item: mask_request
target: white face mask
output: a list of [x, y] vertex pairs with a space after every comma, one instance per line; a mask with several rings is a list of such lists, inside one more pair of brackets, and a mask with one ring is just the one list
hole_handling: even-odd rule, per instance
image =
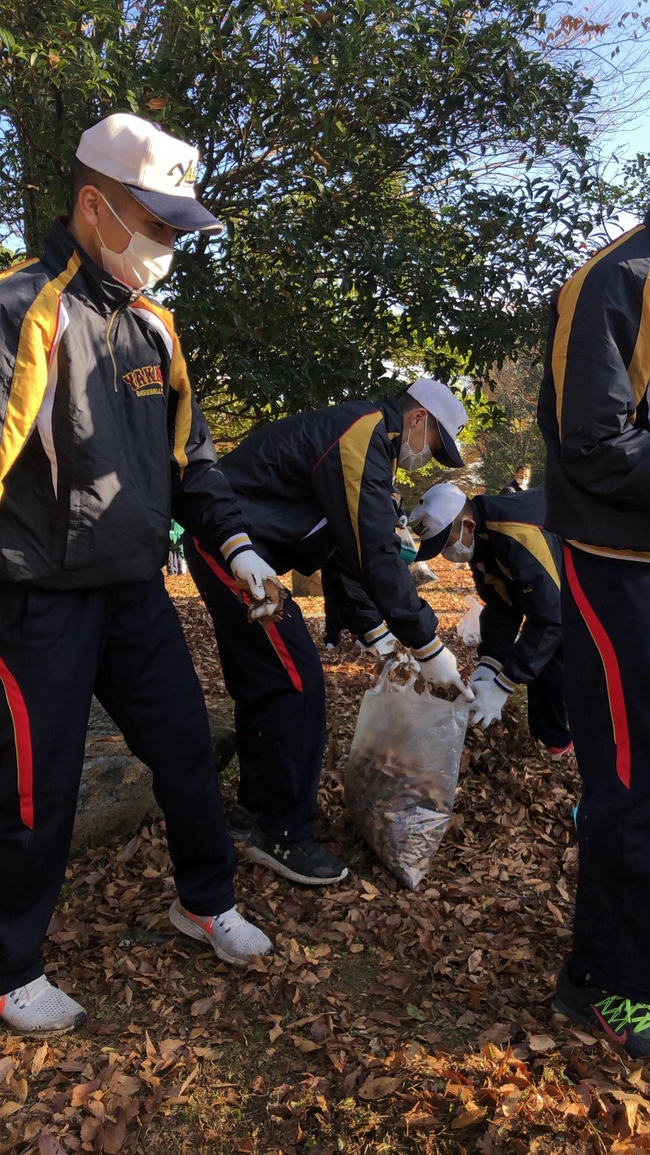
[[464, 520], [461, 524], [461, 531], [458, 539], [453, 545], [445, 547], [441, 552], [442, 556], [447, 560], [454, 562], [470, 562], [474, 554], [475, 544], [473, 536], [470, 546], [465, 545], [462, 540], [463, 533], [466, 522]]
[[411, 427], [407, 436], [406, 442], [401, 445], [398, 457], [398, 465], [402, 468], [408, 471], [414, 471], [422, 468], [432, 459], [432, 451], [426, 441], [428, 419], [425, 415], [424, 446], [419, 452], [413, 452], [410, 446], [410, 439]]
[[149, 239], [139, 232], [132, 232], [121, 219], [104, 196], [100, 194], [107, 206], [131, 238], [128, 246], [122, 253], [116, 253], [105, 246], [98, 228], [96, 228], [101, 245], [101, 257], [103, 268], [111, 275], [134, 289], [143, 289], [157, 282], [167, 275], [170, 269], [174, 254], [174, 249]]

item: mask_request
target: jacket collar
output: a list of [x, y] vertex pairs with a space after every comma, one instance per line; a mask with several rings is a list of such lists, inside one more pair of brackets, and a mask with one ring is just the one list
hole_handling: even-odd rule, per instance
[[45, 237], [44, 248], [41, 260], [43, 265], [56, 276], [66, 267], [71, 257], [76, 254], [81, 262], [81, 266], [71, 285], [75, 294], [83, 299], [100, 313], [107, 315], [136, 300], [141, 294], [111, 276], [89, 256], [68, 231], [66, 217], [60, 217], [55, 222]]
[[401, 443], [403, 427], [403, 413], [397, 401], [393, 398], [389, 398], [381, 402], [378, 406], [382, 413], [387, 430], [391, 446], [392, 456], [396, 458], [398, 456]]

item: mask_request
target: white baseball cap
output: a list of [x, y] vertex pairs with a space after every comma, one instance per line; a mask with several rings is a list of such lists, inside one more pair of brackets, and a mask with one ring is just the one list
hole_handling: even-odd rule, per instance
[[423, 496], [409, 516], [409, 525], [422, 541], [427, 541], [426, 559], [436, 556], [447, 544], [454, 521], [463, 508], [467, 500], [467, 495], [454, 483], [441, 483], [431, 487]]
[[463, 405], [442, 382], [429, 378], [419, 378], [410, 385], [406, 391], [437, 420], [438, 426], [444, 447], [434, 452], [434, 457], [442, 464], [452, 468], [460, 468], [465, 464], [454, 442], [468, 420], [467, 414]]
[[85, 131], [80, 138], [76, 156], [83, 164], [121, 183], [133, 197], [161, 221], [182, 232], [216, 230], [222, 228], [220, 222], [196, 200], [195, 185], [197, 177], [199, 154], [196, 148], [164, 132], [157, 124], [126, 113], [114, 113]]

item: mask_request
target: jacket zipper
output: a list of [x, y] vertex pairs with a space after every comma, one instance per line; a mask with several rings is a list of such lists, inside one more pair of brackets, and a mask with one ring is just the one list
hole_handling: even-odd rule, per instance
[[117, 370], [117, 365], [116, 360], [110, 339], [113, 326], [118, 313], [122, 311], [122, 307], [121, 307], [112, 313], [107, 327], [106, 336], [107, 346], [113, 367], [114, 387], [114, 391], [118, 393]]

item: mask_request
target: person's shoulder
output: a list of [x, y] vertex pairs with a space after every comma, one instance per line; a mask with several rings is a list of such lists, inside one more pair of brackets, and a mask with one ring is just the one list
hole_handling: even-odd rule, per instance
[[[2, 328], [4, 340], [13, 343], [10, 335], [13, 330], [15, 341], [29, 310], [35, 316], [33, 311], [47, 286], [53, 280], [52, 276], [38, 258], [29, 258], [0, 271], [0, 309], [2, 313]], [[55, 304], [50, 303], [50, 308], [56, 308]]]
[[330, 411], [344, 417], [360, 417], [370, 413], [378, 412], [381, 408], [380, 403], [370, 399], [363, 398], [342, 402], [330, 407]]
[[573, 275], [560, 290], [560, 301], [569, 288], [579, 290], [584, 286], [591, 290], [610, 287], [616, 284], [629, 283], [630, 279], [644, 283], [650, 269], [650, 229], [642, 224], [628, 231], [594, 253]]
[[7, 268], [0, 271], [0, 299], [5, 305], [13, 300], [18, 308], [23, 299], [34, 298], [47, 283], [52, 278], [38, 257], [31, 257], [15, 263]]
[[543, 487], [532, 487], [525, 490], [514, 490], [510, 492], [501, 491], [497, 496], [484, 496], [480, 498], [487, 520], [493, 523], [515, 523], [539, 527], [543, 522], [545, 510], [545, 496]]
[[171, 338], [175, 335], [175, 326], [173, 313], [145, 294], [141, 294], [133, 303], [130, 307], [137, 312], [143, 314], [145, 318], [153, 321], [154, 317], [166, 329]]

